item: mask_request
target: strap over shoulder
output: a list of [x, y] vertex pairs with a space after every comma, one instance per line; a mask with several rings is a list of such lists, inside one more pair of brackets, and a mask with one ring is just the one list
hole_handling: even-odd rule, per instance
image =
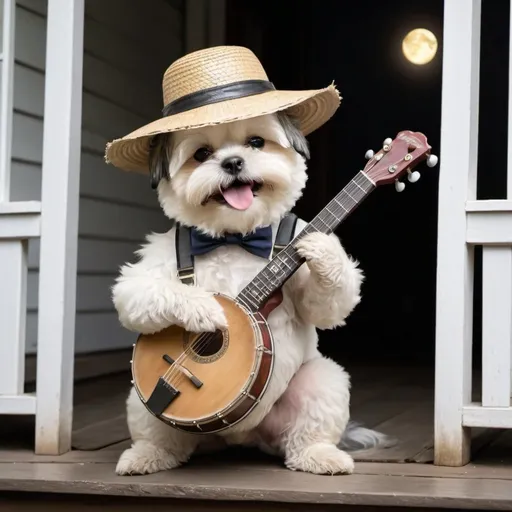
[[298, 220], [296, 215], [290, 212], [281, 220], [278, 230], [274, 243], [272, 257], [274, 257], [290, 243], [293, 239], [295, 235], [296, 225]]
[[195, 285], [194, 262], [191, 250], [190, 231], [191, 229], [176, 222], [175, 235], [175, 242], [177, 265], [177, 269], [178, 277], [183, 284], [190, 285]]

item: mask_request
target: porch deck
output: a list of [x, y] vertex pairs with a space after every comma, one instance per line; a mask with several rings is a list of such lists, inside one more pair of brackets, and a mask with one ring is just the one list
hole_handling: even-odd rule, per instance
[[[461, 468], [434, 467], [432, 445], [433, 411], [431, 371], [419, 368], [408, 369], [355, 367], [349, 369], [353, 377], [353, 418], [397, 437], [399, 441], [396, 447], [386, 450], [356, 454], [357, 463], [355, 475], [326, 477], [292, 472], [285, 469], [280, 461], [249, 450], [230, 450], [219, 456], [197, 456], [187, 465], [177, 470], [147, 476], [119, 477], [113, 472], [118, 455], [129, 445], [123, 408], [130, 377], [125, 373], [78, 382], [75, 392], [74, 450], [60, 457], [34, 455], [32, 451], [33, 417], [3, 418], [0, 428], [0, 501], [9, 500], [9, 504], [32, 510], [36, 503], [44, 503], [53, 511], [73, 503], [93, 507], [99, 503], [93, 495], [102, 495], [101, 503], [123, 504], [131, 507], [150, 497], [153, 507], [173, 505], [176, 510], [231, 510], [230, 506], [252, 510], [288, 510], [286, 503], [296, 511], [311, 503], [326, 510], [335, 505], [350, 505], [447, 508], [458, 509], [512, 509], [512, 435], [498, 431], [476, 432], [473, 463]], [[46, 493], [43, 502], [39, 493]]]

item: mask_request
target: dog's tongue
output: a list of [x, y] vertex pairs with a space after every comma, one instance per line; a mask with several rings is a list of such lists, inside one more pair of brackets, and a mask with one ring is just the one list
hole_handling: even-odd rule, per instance
[[244, 210], [248, 209], [251, 205], [253, 201], [253, 194], [252, 189], [250, 185], [243, 185], [235, 187], [231, 187], [222, 191], [222, 194], [227, 203], [232, 207], [238, 210]]

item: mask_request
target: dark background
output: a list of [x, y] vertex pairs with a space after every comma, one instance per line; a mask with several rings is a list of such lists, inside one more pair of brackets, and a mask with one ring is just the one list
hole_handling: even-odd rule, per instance
[[[368, 148], [379, 149], [384, 139], [406, 129], [424, 132], [437, 155], [440, 151], [443, 1], [394, 0], [390, 2], [372, 0], [319, 2], [312, 0], [262, 0], [255, 2], [228, 1], [227, 43], [250, 47], [261, 60], [271, 80], [279, 89], [311, 89], [324, 87], [334, 80], [344, 98], [334, 118], [309, 137], [312, 152], [307, 190], [294, 211], [308, 222], [365, 164], [364, 154]], [[321, 332], [321, 350], [342, 362], [373, 359], [381, 361], [433, 362], [434, 350], [438, 167], [431, 169], [421, 166], [422, 178], [414, 186], [408, 183], [404, 192], [397, 195], [393, 186], [378, 188], [337, 231], [347, 251], [359, 260], [366, 276], [362, 300], [343, 329]], [[506, 153], [508, 70], [508, 35], [509, 1], [483, 0], [479, 177], [479, 198], [504, 198], [506, 187]], [[439, 40], [439, 49], [434, 61], [424, 66], [416, 66], [406, 61], [401, 50], [402, 39], [410, 30], [421, 27], [431, 30]], [[479, 276], [477, 272], [475, 314], [475, 356], [479, 356], [480, 318]]]

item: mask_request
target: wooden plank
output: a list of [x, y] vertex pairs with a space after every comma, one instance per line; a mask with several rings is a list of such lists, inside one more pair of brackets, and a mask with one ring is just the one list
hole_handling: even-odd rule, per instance
[[130, 441], [123, 441], [123, 442], [115, 444], [99, 450], [89, 451], [73, 450], [61, 455], [36, 455], [32, 448], [18, 449], [0, 449], [0, 460], [4, 463], [57, 463], [61, 464], [78, 463], [111, 464], [115, 464], [124, 450], [130, 447]]
[[483, 282], [482, 295], [482, 406], [509, 407], [511, 403], [510, 398], [512, 384], [511, 377], [512, 335], [512, 252], [510, 247], [483, 247], [482, 261], [483, 267], [482, 278]]
[[[184, 512], [241, 511], [240, 504], [235, 502], [194, 500], [182, 499], [161, 499], [139, 497], [135, 498], [123, 497], [106, 497], [71, 495], [59, 496], [36, 493], [32, 494], [22, 493], [7, 493], [0, 501], [8, 510], [14, 512], [33, 511], [35, 506], [41, 512], [56, 512], [67, 511], [71, 509], [81, 512], [88, 511], [95, 511], [102, 507], [112, 512], [129, 512], [149, 509], [154, 510], [172, 510], [176, 512]], [[252, 503], [248, 502], [243, 504], [243, 510], [249, 512], [297, 512], [311, 510], [311, 504], [261, 503]], [[343, 505], [343, 512], [382, 512], [380, 507], [355, 506]], [[317, 504], [313, 510], [330, 511], [334, 510], [333, 505], [325, 505]], [[386, 512], [403, 512], [401, 508], [387, 507]], [[418, 512], [425, 509], [408, 508], [408, 512]]]
[[[103, 397], [108, 396], [117, 395], [120, 393], [127, 393], [130, 385], [130, 369], [129, 365], [124, 368], [125, 372], [117, 373], [88, 381], [81, 382], [76, 384], [74, 392], [75, 405], [79, 408], [88, 404], [94, 404], [101, 403]], [[127, 359], [125, 363], [130, 363]]]
[[129, 358], [126, 354], [124, 372], [114, 376], [110, 376], [100, 379], [93, 383], [85, 382], [76, 384], [75, 397], [76, 404], [74, 411], [73, 448], [83, 450], [94, 450], [129, 439], [126, 416], [126, 402], [131, 384], [131, 375], [129, 371]]
[[38, 201], [27, 201], [25, 202], [12, 202], [0, 203], [0, 214], [24, 214], [41, 213], [41, 203]]
[[47, 13], [47, 1], [35, 0], [16, 0], [17, 5], [25, 8], [46, 17]]
[[[181, 55], [180, 40], [174, 38], [173, 34], [167, 29], [162, 33], [166, 55], [160, 56], [153, 54], [154, 47], [139, 40], [113, 33], [110, 23], [100, 23], [89, 17], [86, 20], [85, 35], [85, 44], [86, 52], [92, 56], [97, 57], [114, 67], [127, 72], [136, 79], [142, 77], [152, 89], [158, 88], [161, 93], [162, 76], [167, 66]], [[146, 31], [138, 28], [135, 33], [140, 33], [143, 37]], [[153, 26], [147, 25], [147, 31], [153, 31]], [[158, 47], [162, 46], [162, 40], [158, 43]], [[130, 10], [124, 8], [123, 13]]]
[[[114, 283], [114, 275], [79, 275], [77, 277], [76, 309], [77, 313], [88, 312], [113, 312], [114, 308], [111, 297], [111, 288]], [[37, 311], [38, 307], [39, 273], [32, 271], [28, 273], [27, 286], [27, 308], [32, 312]]]
[[[84, 88], [87, 92], [92, 93], [139, 115], [149, 121], [155, 120], [159, 116], [163, 106], [161, 89], [161, 85], [154, 79], [147, 80], [146, 73], [133, 73], [117, 68], [117, 62], [111, 64], [86, 52], [84, 56]], [[158, 66], [152, 73], [156, 75], [155, 71], [162, 72]], [[86, 33], [89, 29], [89, 24], [86, 22]]]
[[465, 426], [472, 427], [499, 428], [512, 428], [512, 407], [484, 407], [480, 404], [472, 404], [463, 407], [463, 414], [462, 419]]
[[[369, 428], [373, 428], [382, 423], [402, 413], [413, 405], [431, 400], [433, 390], [420, 385], [414, 385], [387, 387], [383, 382], [384, 391], [373, 397], [375, 398], [361, 403], [357, 403], [351, 407], [351, 418]], [[382, 386], [374, 386], [374, 388], [379, 388]]]
[[476, 486], [473, 479], [445, 478], [433, 477], [429, 478], [380, 475], [361, 475], [325, 477], [285, 470], [252, 470], [220, 467], [213, 471], [209, 468], [187, 467], [172, 472], [172, 479], [166, 471], [147, 476], [120, 477], [115, 475], [110, 464], [0, 464], [0, 490], [79, 494], [83, 493], [124, 496], [143, 496], [234, 501], [273, 502], [346, 505], [368, 505], [412, 507], [419, 506], [474, 509], [478, 510], [483, 508], [504, 509], [512, 506], [509, 480], [481, 480]]
[[42, 120], [29, 117], [18, 112], [15, 112], [13, 118], [13, 139], [12, 154], [13, 158], [25, 161], [40, 163], [42, 162], [43, 126]]
[[[512, 37], [509, 37], [509, 91], [508, 96], [509, 100], [508, 111], [508, 124], [507, 157], [507, 199], [512, 200], [512, 100], [511, 102], [512, 96]], [[509, 14], [509, 32], [512, 33], [512, 8]]]
[[42, 454], [53, 454], [67, 452], [71, 446], [73, 362], [74, 353], [76, 276], [80, 158], [84, 0], [48, 0], [48, 31], [46, 61], [44, 145], [43, 165], [41, 263], [39, 297], [38, 335], [36, 441], [36, 452]]
[[171, 228], [172, 224], [161, 211], [153, 211], [145, 210], [141, 212], [140, 208], [126, 205], [113, 204], [108, 202], [96, 200], [92, 198], [83, 198], [80, 202], [79, 234], [84, 237], [98, 238], [137, 242], [143, 241], [149, 232], [165, 233]]
[[[108, 122], [119, 122], [126, 114], [135, 113], [146, 122], [155, 119], [160, 113], [162, 106], [161, 88], [156, 84], [142, 80], [140, 75], [134, 75], [118, 69], [100, 59], [84, 53], [84, 78], [83, 82], [84, 92], [84, 115], [89, 108], [90, 113], [83, 118], [84, 126], [95, 126], [94, 115], [102, 115], [102, 97], [107, 106], [107, 111], [116, 107], [121, 116], [120, 120], [112, 118]], [[14, 109], [42, 117], [44, 105], [44, 62], [38, 63], [38, 69], [18, 61], [14, 68]], [[29, 26], [22, 25], [19, 30], [32, 30]], [[106, 112], [103, 117], [108, 117]], [[126, 133], [132, 130], [128, 129]]]
[[374, 426], [375, 429], [388, 435], [396, 439], [397, 443], [393, 447], [370, 450], [365, 453], [361, 452], [353, 455], [359, 460], [394, 462], [412, 462], [416, 454], [422, 451], [424, 447], [432, 444], [433, 432], [433, 401], [421, 399], [399, 414], [388, 419], [381, 423]]
[[[43, 123], [42, 119], [30, 117], [19, 112], [15, 112], [13, 118], [13, 146], [12, 155], [14, 159], [30, 163], [41, 164], [42, 160], [42, 147]], [[106, 139], [105, 137], [92, 133], [86, 129], [82, 129], [82, 149], [103, 156], [105, 147]]]
[[[0, 300], [0, 323], [2, 330], [2, 341], [0, 345], [0, 395], [22, 395], [24, 387], [25, 326], [26, 322], [27, 286], [27, 240], [0, 240], [0, 281], [1, 285]], [[0, 413], [7, 412], [2, 406], [0, 401]]]
[[[137, 334], [126, 330], [119, 323], [118, 317], [116, 312], [92, 312], [90, 313], [81, 313], [76, 316], [74, 341], [75, 339], [75, 353], [85, 353], [93, 351], [102, 351], [128, 348], [136, 341]], [[38, 345], [37, 340], [37, 328], [38, 314], [34, 312], [27, 312], [26, 345], [27, 353], [35, 353]]]
[[[74, 367], [74, 375], [75, 383], [78, 381], [87, 380], [127, 371], [132, 354], [132, 347], [107, 351], [78, 354], [75, 356]], [[28, 384], [34, 383], [36, 378], [36, 354], [27, 354], [25, 357], [25, 383]]]
[[[109, 273], [118, 272], [120, 265], [128, 261], [135, 261], [134, 251], [140, 247], [140, 243], [136, 242], [128, 242], [103, 240], [99, 240], [92, 238], [79, 238], [78, 243], [78, 261], [77, 266], [79, 274]], [[39, 240], [30, 240], [28, 266], [29, 270], [37, 270], [39, 267]]]
[[512, 227], [512, 212], [508, 211], [498, 211], [482, 212], [476, 211], [467, 213], [467, 242], [474, 245], [503, 245], [508, 246], [512, 245], [512, 237], [511, 233]]
[[[101, 97], [86, 91], [83, 94], [83, 109], [82, 126], [91, 132], [101, 135], [109, 140], [130, 132], [151, 120], [157, 115], [158, 110], [154, 110], [152, 116], [141, 116], [134, 113], [132, 109], [119, 106], [116, 97], [109, 99], [99, 86], [92, 87]], [[41, 117], [43, 116], [44, 101], [44, 73], [17, 64], [15, 68], [15, 78], [16, 88], [14, 92], [14, 108], [18, 111]], [[126, 84], [118, 83], [119, 87], [127, 91], [131, 87]], [[140, 90], [137, 92], [145, 98], [149, 91], [144, 92]], [[153, 92], [153, 97], [161, 95]]]
[[7, 241], [24, 240], [34, 237], [39, 237], [41, 232], [41, 216], [39, 213], [24, 212], [20, 213], [11, 213], [0, 215], [0, 239], [3, 239]]
[[[133, 203], [129, 201], [130, 195], [135, 196], [137, 187], [139, 187], [141, 198], [155, 204], [155, 198], [144, 194], [147, 185], [144, 177], [128, 175], [124, 176], [118, 175], [122, 171], [107, 169], [105, 175], [96, 183], [100, 185], [111, 177], [116, 177], [115, 181], [107, 186], [104, 194], [94, 192], [96, 196], [84, 196], [80, 200], [79, 236], [114, 241], [121, 241], [132, 245], [143, 242], [150, 232], [166, 233], [172, 227], [172, 223], [159, 208], [146, 205], [142, 206], [138, 201]], [[122, 196], [125, 185], [127, 189], [127, 202], [106, 196], [115, 194], [118, 198]], [[92, 179], [85, 177], [81, 179], [82, 183], [87, 180], [92, 188]], [[118, 193], [115, 192], [115, 184], [119, 184]], [[144, 188], [140, 190], [142, 180]], [[93, 172], [92, 178], [97, 173]]]
[[411, 386], [415, 387], [419, 386], [426, 389], [433, 388], [433, 370], [427, 370], [415, 367], [405, 368], [402, 366], [395, 367], [381, 364], [369, 367], [368, 365], [359, 365], [346, 367], [351, 379], [351, 412], [357, 411], [360, 406], [367, 403], [376, 403], [385, 398], [394, 396], [398, 393], [401, 395], [404, 389]]
[[466, 244], [466, 201], [476, 199], [476, 179], [478, 139], [479, 64], [480, 60], [480, 0], [470, 0], [462, 12], [458, 0], [447, 0], [444, 5], [443, 73], [441, 136], [441, 165], [439, 182], [436, 326], [435, 458], [438, 465], [462, 465], [468, 462], [470, 451], [470, 434], [462, 425], [461, 409], [471, 398], [471, 388], [473, 273], [473, 252]]
[[[181, 38], [182, 17], [176, 9], [169, 13], [163, 1], [154, 0], [153, 10], [149, 16], [158, 18], [158, 23], [167, 25], [163, 32], [155, 31], [155, 24], [139, 24], [137, 28], [128, 34], [123, 34], [113, 29], [113, 25], [118, 25], [117, 16], [104, 17], [105, 4], [95, 6], [88, 0], [86, 10], [93, 6], [100, 18], [99, 22], [88, 14], [85, 19], [84, 47], [87, 57], [84, 56], [84, 64], [90, 62], [89, 58], [107, 62], [110, 68], [119, 68], [129, 73], [128, 83], [132, 80], [148, 88], [148, 93], [152, 95], [165, 69], [172, 61], [183, 53]], [[44, 71], [45, 67], [45, 58], [44, 49], [46, 37], [46, 21], [44, 17], [29, 11], [41, 11], [46, 2], [35, 0], [40, 6], [37, 10], [32, 7], [19, 5], [16, 10], [16, 60], [31, 67]], [[147, 5], [141, 0], [132, 3], [129, 8], [122, 6], [123, 20], [127, 17], [135, 19], [148, 10]], [[171, 30], [168, 23], [175, 23], [178, 30]], [[90, 82], [84, 82], [85, 88], [90, 89]], [[157, 14], [163, 4], [164, 13]], [[151, 42], [151, 38], [157, 38], [157, 43]], [[162, 45], [162, 38], [165, 38], [166, 45]], [[87, 78], [95, 79], [87, 73]], [[148, 59], [147, 54], [151, 54], [152, 58]], [[147, 77], [151, 77], [148, 84]]]
[[[109, 140], [123, 136], [152, 120], [151, 118], [141, 116], [88, 92], [83, 92], [83, 113], [82, 124], [83, 128], [92, 134], [101, 136], [105, 143]], [[17, 65], [16, 84], [24, 84], [16, 87], [14, 108], [18, 115], [24, 115], [24, 113], [42, 118], [44, 87], [44, 75]], [[18, 129], [13, 136], [21, 137], [21, 140], [13, 140], [17, 150], [12, 154], [19, 159], [37, 162], [41, 162], [41, 155], [40, 144], [34, 148], [24, 148], [25, 139], [24, 134]], [[32, 122], [33, 140], [42, 140], [42, 122], [28, 117]], [[16, 119], [17, 123], [23, 122], [28, 123], [29, 121]], [[41, 135], [36, 132], [38, 125]], [[153, 119], [159, 114], [155, 111]]]
[[466, 211], [469, 212], [503, 212], [503, 213], [512, 211], [512, 200], [471, 200], [466, 202]]
[[[98, 155], [87, 153], [81, 153], [81, 160], [80, 191], [81, 196], [97, 198], [133, 206], [139, 206], [152, 210], [160, 210], [156, 194], [150, 188], [147, 176], [136, 173], [127, 173], [105, 163], [104, 158]], [[39, 201], [41, 197], [41, 166], [37, 164], [30, 164], [14, 160], [12, 167], [11, 192], [13, 201]]]
[[[492, 450], [487, 450], [492, 456], [487, 455], [483, 462], [471, 463], [463, 467], [442, 467], [425, 464], [411, 464], [360, 462], [356, 464], [355, 471], [356, 475], [381, 475], [398, 476], [403, 478], [416, 477], [429, 478], [485, 480], [512, 480], [512, 471], [510, 467], [503, 463], [503, 445], [498, 445]], [[0, 449], [0, 455], [1, 463], [55, 463], [66, 464], [81, 463], [104, 464], [110, 465], [112, 471], [114, 465], [123, 451], [130, 447], [131, 441], [124, 441], [99, 450], [89, 451], [74, 450], [63, 455], [51, 456], [35, 455], [31, 449]], [[261, 471], [279, 473], [283, 472], [283, 468], [279, 461], [275, 459], [263, 462], [251, 459], [249, 455], [241, 462], [235, 462], [225, 459], [223, 451], [223, 456], [194, 457], [186, 466], [191, 473], [195, 468], [206, 469], [211, 467], [230, 469], [234, 472], [245, 471]]]
[[81, 429], [75, 430], [73, 433], [72, 445], [74, 449], [83, 450], [96, 450], [107, 446], [116, 444], [125, 440], [129, 440], [130, 436], [127, 424], [126, 415], [122, 414], [114, 418], [95, 423]]
[[21, 391], [20, 393], [13, 395], [4, 394], [0, 395], [0, 414], [27, 415], [34, 415], [36, 411], [36, 397], [31, 394], [24, 394]]
[[11, 171], [10, 167], [12, 150], [13, 122], [13, 99], [14, 77], [15, 7], [15, 0], [3, 0], [2, 7], [2, 51], [1, 74], [0, 107], [1, 116], [0, 117], [0, 203], [9, 201], [10, 189], [10, 181]]
[[485, 467], [491, 467], [502, 468], [512, 473], [509, 462], [509, 457], [512, 452], [512, 430], [508, 429], [499, 431], [489, 429], [489, 431], [495, 432], [498, 434], [488, 445], [483, 448], [475, 459], [478, 463], [485, 464]]
[[130, 387], [131, 376], [129, 370], [129, 360], [125, 360], [126, 364], [122, 372], [117, 375], [108, 376], [98, 379], [93, 382], [80, 382], [75, 385], [75, 409], [74, 426], [75, 430], [81, 429], [104, 420], [113, 419], [125, 413], [126, 407], [126, 401]]
[[[500, 431], [492, 429], [471, 428], [471, 460], [474, 461], [487, 446], [494, 441], [495, 438], [499, 435]], [[412, 462], [422, 464], [430, 463], [434, 461], [434, 441], [432, 438], [421, 450], [412, 457]]]
[[[132, 355], [132, 347], [129, 348], [98, 352], [78, 354], [75, 356], [74, 369], [74, 374], [75, 382], [82, 380], [87, 380], [108, 375], [127, 371]], [[25, 384], [35, 382], [36, 374], [36, 354], [28, 354], [25, 359]]]

